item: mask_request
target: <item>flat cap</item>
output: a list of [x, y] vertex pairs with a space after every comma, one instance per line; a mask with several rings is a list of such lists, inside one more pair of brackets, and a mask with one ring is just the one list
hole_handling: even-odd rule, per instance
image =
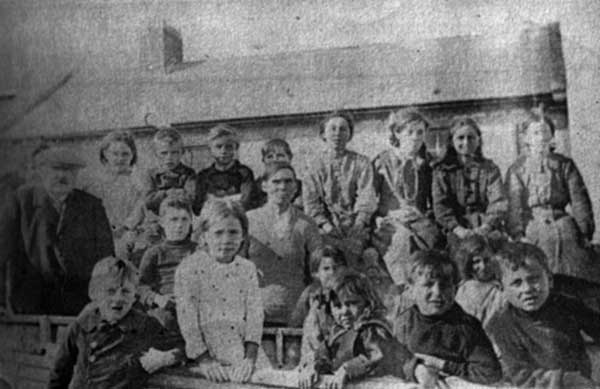
[[74, 151], [70, 148], [64, 147], [52, 147], [39, 153], [39, 164], [52, 167], [58, 167], [76, 169], [80, 169], [86, 166], [85, 161]]

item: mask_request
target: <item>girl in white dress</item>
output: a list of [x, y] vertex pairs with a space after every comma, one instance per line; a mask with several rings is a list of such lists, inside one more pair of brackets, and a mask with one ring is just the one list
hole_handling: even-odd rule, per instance
[[221, 200], [215, 200], [205, 204], [200, 217], [200, 228], [206, 245], [204, 250], [200, 250], [184, 259], [176, 270], [174, 292], [176, 299], [178, 321], [186, 346], [187, 357], [198, 361], [196, 371], [211, 381], [222, 382], [226, 381], [245, 382], [249, 380], [255, 370], [269, 366], [267, 358], [260, 347], [263, 325], [263, 309], [259, 291], [256, 267], [252, 262], [238, 255], [248, 232], [248, 222], [243, 210], [239, 205]]

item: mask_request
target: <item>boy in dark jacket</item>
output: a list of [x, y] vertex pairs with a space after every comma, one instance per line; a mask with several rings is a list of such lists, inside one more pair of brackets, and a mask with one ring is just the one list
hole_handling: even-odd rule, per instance
[[525, 387], [550, 388], [594, 387], [600, 384], [591, 381], [591, 363], [586, 351], [581, 331], [592, 337], [596, 342], [600, 341], [600, 314], [588, 308], [580, 301], [552, 293], [552, 277], [547, 264], [544, 252], [536, 246], [525, 243], [510, 243], [505, 246], [497, 256], [501, 273], [501, 280], [508, 305], [489, 321], [486, 329], [499, 349], [506, 378], [516, 385]]
[[394, 318], [394, 334], [400, 342], [407, 345], [408, 349], [423, 360], [426, 365], [437, 370], [441, 376], [456, 376], [475, 383], [489, 384], [499, 381], [502, 375], [500, 364], [489, 340], [477, 319], [465, 313], [455, 301], [455, 297], [459, 278], [457, 266], [446, 254], [433, 250], [416, 251], [410, 258], [410, 273], [407, 292], [411, 295], [414, 304], [406, 309], [399, 309]]
[[95, 265], [89, 287], [89, 293], [92, 303], [85, 308], [70, 327], [67, 336], [60, 347], [51, 372], [48, 388], [52, 389], [83, 388], [89, 389], [142, 388], [150, 373], [176, 362], [176, 354], [175, 350], [159, 351], [152, 346], [156, 338], [161, 332], [161, 326], [156, 320], [139, 311], [132, 309], [138, 281], [137, 271], [131, 263], [112, 257], [106, 257]]

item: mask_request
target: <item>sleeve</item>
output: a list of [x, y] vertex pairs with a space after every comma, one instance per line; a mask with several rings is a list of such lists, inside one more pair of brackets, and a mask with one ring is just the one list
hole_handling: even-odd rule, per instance
[[323, 191], [323, 187], [319, 175], [318, 166], [313, 166], [309, 175], [304, 182], [303, 194], [303, 203], [306, 214], [312, 218], [319, 227], [330, 221], [327, 216], [324, 204]]
[[454, 376], [463, 377], [475, 383], [488, 384], [498, 382], [502, 377], [502, 369], [493, 349], [492, 344], [478, 322], [474, 321], [471, 325], [471, 333], [467, 335], [467, 339], [471, 339], [470, 351], [465, 362], [460, 362], [446, 361], [443, 371], [448, 374]]
[[385, 330], [377, 326], [367, 326], [359, 333], [360, 349], [360, 353], [343, 364], [350, 379], [362, 378], [376, 368], [381, 364], [385, 364], [387, 368], [382, 369], [384, 373], [391, 373], [395, 376], [405, 379], [413, 377], [415, 361], [411, 352], [403, 345], [391, 338], [390, 334]]
[[195, 188], [195, 194], [192, 207], [194, 214], [199, 215], [206, 200], [207, 194], [207, 190], [206, 175], [204, 171], [200, 171], [196, 174], [195, 181], [196, 179]]
[[566, 165], [564, 174], [567, 182], [568, 187], [572, 213], [583, 236], [589, 240], [591, 240], [593, 236], [595, 228], [592, 207], [588, 191], [581, 175], [573, 160], [569, 160]]
[[144, 175], [142, 179], [143, 192], [144, 196], [144, 202], [147, 209], [157, 214], [158, 214], [159, 209], [161, 201], [166, 197], [166, 190], [161, 190], [157, 188], [153, 178], [152, 170], [148, 170]]
[[311, 306], [305, 319], [302, 327], [301, 352], [301, 357], [299, 365], [300, 369], [304, 369], [315, 365], [316, 356], [316, 352], [323, 343], [323, 335], [321, 331], [321, 327], [319, 324], [319, 320], [316, 306]]
[[484, 222], [488, 224], [489, 226], [497, 228], [501, 226], [507, 212], [508, 204], [505, 194], [505, 189], [502, 181], [502, 177], [499, 169], [494, 163], [487, 172], [486, 185], [486, 195], [488, 203]]
[[115, 249], [112, 231], [112, 229], [104, 208], [101, 202], [99, 202], [95, 208], [95, 214], [92, 220], [96, 230], [96, 246], [95, 254], [98, 259], [104, 258], [108, 256], [113, 256], [115, 253]]
[[76, 341], [80, 331], [79, 323], [73, 322], [69, 328], [67, 335], [59, 347], [58, 352], [55, 358], [54, 363], [51, 369], [50, 374], [48, 389], [68, 389], [73, 376], [74, 368], [76, 364], [78, 355], [78, 349]]
[[291, 327], [301, 327], [308, 314], [310, 306], [309, 304], [310, 294], [310, 287], [306, 287], [298, 299], [294, 308], [290, 316], [289, 325]]
[[355, 221], [369, 226], [371, 218], [377, 207], [377, 197], [374, 184], [374, 172], [373, 167], [369, 161], [367, 160], [363, 163], [357, 163], [357, 187], [356, 200], [354, 210], [357, 215]]
[[508, 198], [508, 228], [510, 233], [513, 238], [519, 238], [525, 234], [525, 225], [527, 218], [526, 214], [530, 213], [526, 197], [526, 189], [522, 181], [516, 172], [515, 166], [511, 166], [507, 171], [506, 182], [506, 191]]
[[433, 172], [432, 194], [434, 214], [437, 221], [445, 230], [446, 232], [450, 232], [459, 225], [454, 209], [456, 201], [455, 195], [452, 191], [451, 187], [449, 174], [440, 168], [436, 168]]
[[247, 210], [252, 209], [258, 192], [258, 188], [256, 184], [253, 172], [250, 168], [246, 167], [242, 167], [244, 171], [242, 175], [243, 176], [243, 180], [240, 186], [241, 197], [240, 201], [244, 209]]
[[7, 301], [10, 297], [10, 291], [7, 290], [10, 284], [9, 277], [10, 277], [9, 270], [11, 266], [17, 259], [19, 248], [19, 206], [16, 196], [12, 193], [0, 209], [0, 306], [7, 306]]
[[185, 344], [186, 355], [191, 359], [195, 359], [203, 354], [208, 350], [203, 338], [202, 331], [200, 324], [200, 313], [199, 309], [200, 303], [200, 296], [194, 295], [195, 285], [200, 280], [194, 279], [194, 273], [186, 261], [184, 261], [177, 267], [175, 275], [174, 290], [176, 301], [176, 305], [177, 319]]
[[160, 254], [159, 250], [151, 248], [144, 253], [139, 267], [140, 277], [140, 287], [138, 288], [139, 298], [140, 302], [146, 306], [151, 307], [157, 294], [152, 290], [156, 287], [158, 280], [156, 265], [158, 257]]
[[245, 315], [246, 321], [245, 337], [244, 341], [249, 342], [253, 342], [259, 345], [261, 344], [263, 328], [264, 313], [258, 281], [257, 271], [254, 265], [250, 262], [249, 262], [252, 266], [248, 273], [248, 279], [247, 288], [248, 286], [246, 305], [246, 311]]

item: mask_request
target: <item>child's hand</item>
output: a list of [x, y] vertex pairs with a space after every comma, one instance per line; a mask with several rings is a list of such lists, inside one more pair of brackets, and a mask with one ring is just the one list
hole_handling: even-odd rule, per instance
[[428, 367], [423, 364], [419, 363], [415, 368], [414, 375], [417, 382], [422, 388], [427, 389], [435, 389], [438, 382], [438, 376], [437, 372], [433, 369]]
[[347, 379], [347, 373], [346, 369], [343, 365], [337, 370], [336, 370], [333, 376], [327, 376], [324, 380], [324, 385], [325, 389], [342, 389]]
[[445, 360], [431, 355], [425, 354], [415, 353], [415, 356], [423, 361], [423, 364], [427, 366], [435, 369], [439, 371], [443, 371], [445, 366], [446, 362]]
[[232, 382], [239, 383], [247, 382], [251, 377], [254, 371], [255, 364], [253, 360], [249, 358], [244, 358], [241, 363], [231, 367], [229, 377]]
[[318, 373], [316, 371], [313, 366], [304, 368], [299, 370], [299, 381], [298, 385], [300, 389], [310, 389], [318, 381], [319, 377]]
[[143, 354], [140, 358], [140, 362], [142, 366], [147, 372], [151, 374], [164, 367], [169, 366], [175, 364], [177, 360], [176, 353], [176, 349], [171, 350], [167, 351], [161, 351], [151, 347], [148, 351]]
[[169, 303], [175, 304], [174, 297], [172, 296], [166, 295], [156, 294], [154, 298], [154, 302], [159, 308], [164, 309], [166, 308]]
[[217, 362], [212, 361], [210, 362], [203, 362], [199, 363], [197, 367], [191, 368], [190, 370], [198, 373], [210, 381], [217, 382], [225, 382], [229, 380], [229, 376], [227, 373], [226, 369]]
[[460, 239], [464, 239], [472, 235], [473, 235], [473, 231], [469, 229], [465, 228], [461, 226], [458, 226], [453, 229], [453, 233]]

